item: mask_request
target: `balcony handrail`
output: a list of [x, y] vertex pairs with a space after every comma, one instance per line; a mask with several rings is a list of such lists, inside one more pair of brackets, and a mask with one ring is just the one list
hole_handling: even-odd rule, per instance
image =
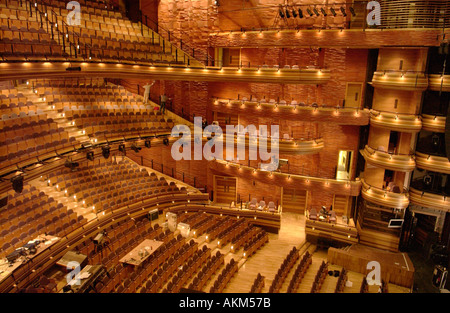
[[419, 118], [420, 121], [422, 118], [421, 114], [411, 113], [403, 113], [388, 111], [373, 109], [374, 108], [370, 109], [370, 113], [374, 114], [374, 115], [378, 116], [381, 114], [396, 115], [400, 116], [400, 115], [412, 117]]
[[[257, 168], [251, 165], [249, 159], [247, 164], [240, 163], [235, 160], [221, 160], [213, 159], [217, 162], [220, 161], [226, 164], [230, 163], [235, 165], [248, 167], [253, 169], [255, 171], [259, 171], [277, 173], [295, 176], [301, 176], [306, 178], [317, 179], [323, 179], [327, 180], [345, 182], [349, 183], [353, 181], [349, 179], [341, 179], [335, 178], [321, 174], [319, 169], [315, 170], [316, 174], [312, 173], [313, 171], [309, 173], [305, 173], [305, 166], [299, 167], [301, 166], [290, 166], [288, 162], [288, 168], [286, 172], [283, 172], [283, 169], [279, 168], [277, 170], [271, 171], [263, 170], [259, 167]], [[271, 164], [269, 163], [263, 163], [258, 161], [258, 166], [261, 164]], [[296, 169], [301, 169], [301, 171], [293, 171]], [[307, 170], [311, 168], [306, 167], [306, 171]]]
[[[382, 150], [378, 148], [374, 148], [369, 145], [366, 146], [375, 151], [373, 152], [376, 153], [378, 152], [394, 156], [404, 156], [415, 157], [415, 153], [412, 151], [409, 152], [411, 153], [396, 153]], [[372, 156], [372, 153], [371, 154]]]
[[[159, 22], [156, 22], [151, 18], [139, 11], [140, 15], [141, 31], [143, 33], [142, 25], [144, 25], [161, 36], [166, 35], [165, 39], [174, 47], [179, 49], [192, 58], [202, 63], [206, 66], [209, 66], [210, 62], [214, 66], [214, 59], [208, 52], [208, 48], [204, 49], [196, 48], [192, 47], [186, 43], [186, 39], [183, 43], [183, 39], [177, 37], [173, 35], [173, 31], [168, 30], [161, 26]], [[190, 36], [181, 29], [176, 31], [182, 35]], [[199, 58], [195, 56], [196, 54], [201, 56]]]
[[225, 98], [213, 96], [211, 100], [218, 101], [238, 102], [245, 103], [255, 103], [267, 105], [278, 106], [286, 106], [305, 107], [317, 109], [319, 108], [326, 109], [350, 109], [358, 111], [362, 109], [358, 107], [345, 107], [345, 105], [342, 106], [339, 104], [335, 106], [327, 105], [323, 102], [320, 106], [317, 102], [312, 102], [311, 104], [307, 104], [301, 101], [294, 104], [292, 104], [292, 101], [297, 101], [292, 98], [290, 103], [286, 100], [286, 103], [280, 103], [280, 96], [275, 102], [266, 101], [274, 98], [267, 97], [266, 99], [265, 95], [263, 99], [257, 99], [257, 101], [252, 100], [252, 97], [246, 100], [240, 99], [240, 97], [236, 98]]

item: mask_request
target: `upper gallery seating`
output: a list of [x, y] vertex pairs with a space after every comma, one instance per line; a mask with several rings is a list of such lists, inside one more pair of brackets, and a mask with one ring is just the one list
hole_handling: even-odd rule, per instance
[[185, 53], [172, 45], [146, 26], [137, 23], [133, 23], [120, 13], [101, 8], [94, 2], [88, 2], [81, 6], [80, 25], [69, 25], [66, 20], [70, 11], [66, 9], [66, 1], [38, 1], [36, 6], [32, 8], [24, 1], [8, 1], [8, 3], [2, 3], [1, 19], [2, 31], [2, 43], [0, 47], [0, 55], [6, 60], [41, 59], [45, 58], [50, 59], [81, 58], [85, 60], [102, 61], [125, 61], [149, 63], [184, 64], [188, 62], [188, 58]]
[[22, 193], [18, 193], [11, 191], [7, 193], [8, 201], [7, 206], [0, 211], [1, 240], [0, 238], [1, 256], [4, 257], [30, 240], [41, 234], [45, 233], [59, 237], [65, 235], [88, 221], [83, 216], [79, 216], [61, 203], [57, 203], [52, 197], [48, 197], [44, 192], [38, 190], [33, 186], [25, 184]]
[[40, 22], [30, 18], [27, 10], [8, 2], [8, 6], [4, 7], [0, 7], [0, 23], [1, 27], [0, 40], [0, 54], [3, 59], [12, 60], [21, 60], [25, 57], [31, 60], [40, 59], [48, 57], [62, 57], [63, 53], [62, 48], [43, 27]]
[[44, 97], [51, 103], [55, 110], [62, 112], [67, 119], [72, 122], [72, 125], [84, 130], [88, 136], [94, 136], [105, 135], [109, 137], [114, 136], [122, 137], [127, 135], [131, 136], [141, 135], [145, 133], [170, 133], [172, 128], [175, 124], [171, 118], [164, 117], [159, 110], [155, 111], [153, 105], [144, 105], [141, 98], [127, 91], [121, 86], [111, 85], [107, 85], [96, 82], [90, 85], [80, 86], [76, 83], [65, 82], [64, 85], [56, 81], [38, 80], [34, 82], [37, 94]]
[[57, 151], [59, 153], [72, 149], [77, 140], [73, 137], [61, 127], [41, 109], [16, 89], [5, 89], [0, 96], [1, 105], [0, 110], [0, 127], [1, 131], [0, 136], [0, 160], [2, 168], [28, 160], [39, 156], [41, 160], [55, 156]]

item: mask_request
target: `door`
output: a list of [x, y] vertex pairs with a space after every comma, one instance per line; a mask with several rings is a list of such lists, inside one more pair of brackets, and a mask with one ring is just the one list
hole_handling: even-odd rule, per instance
[[361, 106], [361, 102], [362, 96], [361, 98], [362, 92], [362, 83], [347, 83], [346, 94], [345, 103], [344, 107], [351, 107], [358, 108]]
[[282, 211], [285, 212], [304, 213], [307, 203], [308, 193], [306, 190], [290, 189], [283, 188], [282, 205]]
[[233, 201], [236, 205], [237, 187], [236, 189], [237, 183], [237, 178], [233, 177], [218, 176], [214, 175], [214, 202], [218, 204], [223, 204], [230, 205]]

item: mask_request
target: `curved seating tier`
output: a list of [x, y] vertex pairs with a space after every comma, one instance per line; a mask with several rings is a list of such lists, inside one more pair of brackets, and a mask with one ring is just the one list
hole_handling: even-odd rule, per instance
[[45, 233], [56, 236], [62, 236], [82, 225], [88, 221], [81, 215], [79, 216], [61, 203], [57, 203], [52, 197], [48, 197], [44, 192], [38, 190], [33, 186], [25, 184], [22, 193], [17, 193], [13, 191], [7, 193], [8, 203], [5, 209], [0, 210], [0, 225], [2, 229], [0, 242], [1, 250], [1, 255], [4, 257], [36, 236]]
[[59, 190], [64, 190], [66, 196], [73, 197], [75, 201], [82, 203], [84, 207], [91, 207], [96, 214], [105, 210], [112, 211], [120, 207], [136, 203], [152, 197], [169, 194], [186, 193], [185, 187], [178, 188], [174, 182], [168, 183], [163, 176], [158, 179], [155, 173], [150, 174], [145, 170], [141, 170], [138, 165], [126, 159], [122, 160], [117, 163], [101, 159], [97, 159], [94, 167], [86, 165], [81, 166], [77, 172], [71, 172], [65, 169], [51, 173], [48, 177], [48, 184], [53, 185]]

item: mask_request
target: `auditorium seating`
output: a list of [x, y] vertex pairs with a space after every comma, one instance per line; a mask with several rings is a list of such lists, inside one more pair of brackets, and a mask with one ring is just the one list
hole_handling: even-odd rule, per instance
[[224, 255], [218, 250], [212, 257], [208, 259], [206, 263], [193, 279], [189, 286], [189, 289], [201, 291], [207, 283], [211, 277], [224, 263]]
[[287, 292], [289, 293], [293, 293], [297, 291], [298, 287], [302, 280], [305, 274], [309, 267], [312, 263], [312, 255], [308, 252], [310, 251], [306, 251], [296, 269], [292, 277], [288, 286]]
[[8, 1], [0, 14], [2, 29], [1, 33], [0, 56], [5, 60], [31, 60], [44, 58], [54, 60], [64, 60], [68, 58], [112, 62], [123, 61], [147, 63], [184, 64], [188, 62], [189, 57], [182, 51], [173, 46], [158, 34], [146, 26], [139, 23], [134, 23], [122, 16], [120, 12], [112, 11], [96, 6], [94, 2], [86, 2], [85, 6], [81, 6], [82, 12], [78, 25], [67, 23], [67, 18], [70, 11], [66, 9], [66, 1], [36, 1], [36, 6], [27, 5], [25, 1]]
[[13, 191], [8, 192], [8, 205], [0, 213], [0, 224], [2, 229], [0, 243], [2, 257], [6, 256], [17, 248], [22, 246], [39, 235], [46, 233], [55, 236], [60, 237], [66, 235], [72, 230], [88, 222], [83, 216], [79, 216], [74, 212], [61, 203], [57, 203], [52, 197], [48, 197], [44, 192], [38, 190], [33, 186], [25, 184], [22, 193], [17, 193]]
[[165, 194], [181, 193], [184, 192], [173, 183], [169, 184], [163, 177], [158, 178], [155, 173], [150, 174], [144, 169], [141, 170], [138, 165], [126, 159], [120, 160], [117, 164], [113, 161], [99, 158], [94, 161], [94, 167], [90, 166], [89, 162], [79, 167], [78, 172], [72, 172], [67, 169], [60, 170], [50, 173], [47, 179], [49, 185], [54, 186], [58, 190], [64, 190], [65, 195], [74, 199], [85, 207], [91, 207], [94, 212], [98, 213], [106, 210], [110, 211], [127, 205]]
[[342, 293], [345, 287], [345, 284], [347, 280], [347, 276], [348, 272], [345, 268], [343, 268], [340, 273], [338, 280], [336, 284], [335, 293]]
[[311, 289], [311, 293], [317, 293], [319, 292], [326, 277], [328, 273], [328, 262], [322, 261], [322, 262], [318, 270], [314, 280], [313, 285]]
[[278, 293], [280, 290], [283, 283], [291, 269], [299, 258], [299, 253], [295, 246], [293, 247], [288, 254], [279, 268], [275, 276], [269, 289], [269, 293]]
[[268, 242], [268, 235], [263, 229], [259, 229], [255, 236], [254, 236], [249, 240], [250, 241], [245, 243], [244, 248], [244, 257], [249, 257], [265, 244]]
[[209, 291], [209, 293], [221, 293], [227, 285], [229, 281], [234, 275], [238, 270], [238, 268], [237, 264], [233, 258], [232, 258], [228, 264], [225, 267], [214, 282]]
[[263, 288], [264, 288], [265, 283], [264, 282], [265, 277], [258, 273], [256, 278], [250, 290], [250, 293], [261, 293]]

